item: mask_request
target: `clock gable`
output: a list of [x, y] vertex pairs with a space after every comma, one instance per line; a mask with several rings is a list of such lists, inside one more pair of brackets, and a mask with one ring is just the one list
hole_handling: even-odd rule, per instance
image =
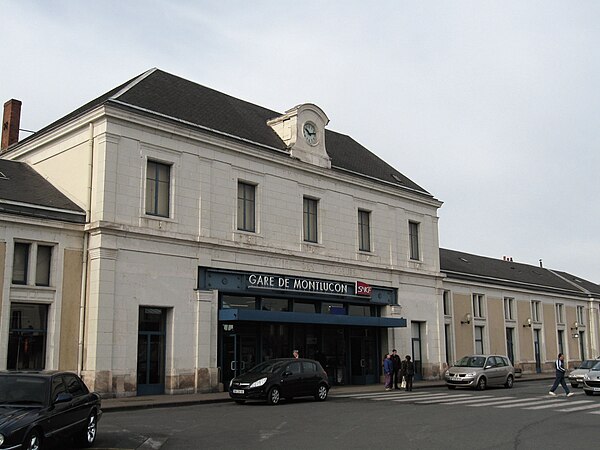
[[326, 168], [331, 168], [331, 162], [326, 150], [325, 141], [325, 126], [330, 122], [325, 113], [317, 106], [310, 103], [305, 103], [297, 106], [289, 110], [283, 115], [270, 120], [267, 122], [285, 143], [290, 151], [290, 156], [298, 159], [304, 162]]

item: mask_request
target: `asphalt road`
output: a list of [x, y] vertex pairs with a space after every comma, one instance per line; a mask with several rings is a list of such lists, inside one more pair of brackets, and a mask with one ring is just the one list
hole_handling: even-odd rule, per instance
[[596, 448], [600, 439], [598, 428], [600, 417], [600, 396], [588, 397], [579, 389], [574, 389], [575, 396], [566, 398], [560, 387], [558, 397], [548, 396], [550, 381], [516, 382], [513, 389], [490, 389], [481, 392], [432, 388], [416, 390], [411, 393], [394, 391], [330, 397], [324, 404], [308, 399], [272, 406], [260, 402], [237, 405], [232, 402], [169, 408], [114, 412], [106, 413], [99, 425], [95, 449], [150, 449], [173, 450], [209, 448], [222, 449], [304, 449], [308, 448], [347, 449], [383, 448], [422, 449], [503, 449]]

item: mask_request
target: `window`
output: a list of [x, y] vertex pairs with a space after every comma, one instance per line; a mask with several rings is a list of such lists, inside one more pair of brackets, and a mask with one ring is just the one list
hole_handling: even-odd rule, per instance
[[303, 202], [303, 227], [304, 241], [308, 242], [317, 243], [318, 241], [317, 227], [318, 225], [318, 201], [319, 200], [307, 197], [304, 197]]
[[556, 316], [557, 324], [564, 324], [564, 305], [562, 304], [556, 304]]
[[367, 305], [354, 305], [350, 304], [349, 306], [348, 304], [348, 315], [353, 316], [359, 316], [368, 317], [372, 316], [372, 314], [371, 307]]
[[409, 221], [409, 235], [410, 255], [410, 259], [415, 260], [420, 260], [419, 239], [419, 224], [415, 222]]
[[484, 295], [480, 294], [473, 294], [472, 296], [473, 312], [473, 316], [476, 318], [484, 318], [485, 316], [484, 301]]
[[289, 301], [287, 299], [271, 298], [263, 298], [261, 301], [261, 309], [267, 311], [273, 311], [286, 312], [290, 311], [289, 305]]
[[564, 331], [562, 330], [558, 330], [558, 349], [559, 353], [565, 353], [564, 344]]
[[12, 282], [14, 284], [27, 284], [30, 244], [26, 243], [18, 243], [14, 243], [13, 271]]
[[532, 310], [532, 320], [535, 322], [540, 322], [541, 320], [541, 302], [539, 301], [533, 301], [531, 302]]
[[508, 357], [513, 365], [514, 363], [514, 329], [512, 328], [506, 328], [506, 335], [507, 353]]
[[580, 326], [583, 325], [585, 325], [585, 320], [584, 307], [582, 306], [577, 306], [576, 313], [577, 321]]
[[164, 217], [169, 217], [170, 180], [170, 167], [169, 165], [153, 161], [148, 161], [147, 165], [146, 184], [146, 214]]
[[87, 394], [87, 388], [84, 388], [78, 378], [74, 375], [69, 374], [65, 374], [63, 377], [64, 382], [66, 386], [67, 392], [73, 395], [73, 397], [78, 397]]
[[358, 219], [359, 241], [359, 251], [371, 252], [370, 235], [370, 211], [362, 210], [358, 209]]
[[313, 314], [317, 313], [316, 305], [315, 303], [307, 302], [294, 301], [293, 306], [293, 311], [296, 312], [309, 313]]
[[582, 361], [586, 359], [585, 345], [585, 332], [583, 331], [579, 331], [579, 337], [580, 351], [580, 355], [581, 361]]
[[330, 303], [326, 301], [322, 302], [321, 311], [322, 315], [323, 314], [342, 315], [346, 315], [346, 311], [344, 305], [340, 303]]
[[10, 313], [10, 323], [8, 349], [7, 364], [7, 369], [12, 370], [41, 370], [45, 368], [45, 359], [47, 324], [47, 305], [12, 303]]
[[52, 251], [52, 247], [44, 245], [38, 245], [37, 248], [36, 275], [36, 286], [50, 286], [50, 270]]
[[445, 329], [444, 327], [445, 335], [445, 342], [446, 358], [446, 362], [448, 366], [452, 365], [454, 361], [452, 351], [452, 345], [451, 347], [452, 339], [452, 334], [451, 325], [449, 324], [445, 324]]
[[445, 316], [450, 316], [452, 315], [451, 310], [450, 295], [450, 291], [444, 291], [443, 294], [443, 311]]
[[513, 320], [515, 319], [514, 314], [514, 298], [506, 297], [504, 299], [504, 310], [505, 320]]
[[238, 182], [238, 193], [237, 216], [237, 228], [242, 231], [255, 232], [255, 190], [256, 186], [254, 185], [242, 182]]
[[475, 353], [478, 354], [484, 354], [483, 328], [485, 328], [482, 326], [476, 326], [474, 327], [475, 335]]
[[249, 297], [235, 296], [223, 295], [221, 301], [222, 309], [256, 309], [256, 301], [255, 297]]

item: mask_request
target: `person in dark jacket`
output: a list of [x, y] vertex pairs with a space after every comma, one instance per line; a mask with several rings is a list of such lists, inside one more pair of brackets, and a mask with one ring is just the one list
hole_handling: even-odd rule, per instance
[[393, 370], [393, 363], [391, 358], [391, 354], [386, 354], [385, 357], [383, 364], [384, 375], [385, 381], [385, 390], [387, 391], [391, 390], [392, 383], [391, 382], [391, 378]]
[[414, 364], [409, 355], [406, 355], [405, 359], [402, 363], [402, 367], [401, 371], [406, 383], [406, 391], [413, 391]]
[[399, 383], [400, 383], [402, 379], [401, 374], [401, 357], [397, 354], [397, 350], [393, 348], [391, 358], [393, 363], [392, 382], [394, 389], [400, 389]]
[[555, 391], [560, 383], [565, 391], [567, 398], [575, 394], [570, 392], [568, 387], [565, 381], [565, 376], [566, 370], [564, 366], [564, 355], [560, 352], [556, 361], [555, 362], [555, 380], [548, 394], [555, 396], [556, 395]]

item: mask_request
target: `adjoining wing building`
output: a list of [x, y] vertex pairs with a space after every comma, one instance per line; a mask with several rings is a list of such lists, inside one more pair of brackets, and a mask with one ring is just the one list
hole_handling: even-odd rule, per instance
[[[3, 276], [0, 322], [0, 368], [54, 368], [78, 371], [91, 388], [108, 396], [215, 391], [226, 386], [232, 377], [264, 359], [291, 355], [293, 349], [324, 364], [333, 384], [378, 383], [381, 375], [381, 357], [393, 348], [413, 356], [420, 377], [439, 378], [452, 357], [478, 350], [508, 353], [525, 370], [546, 370], [557, 349], [566, 348], [572, 361], [598, 350], [597, 321], [599, 286], [541, 268], [543, 278], [522, 280], [505, 274], [479, 273], [481, 258], [439, 249], [437, 211], [442, 202], [347, 135], [328, 130], [328, 116], [316, 105], [307, 102], [280, 113], [240, 100], [154, 68], [90, 102], [19, 142], [20, 101], [12, 100], [5, 104], [0, 172], [0, 266]], [[514, 317], [501, 316], [506, 303], [513, 305]], [[577, 339], [570, 329], [574, 318], [580, 319]], [[525, 313], [537, 303], [540, 316]], [[512, 328], [514, 348], [506, 346]], [[532, 327], [521, 326], [526, 315]]]

